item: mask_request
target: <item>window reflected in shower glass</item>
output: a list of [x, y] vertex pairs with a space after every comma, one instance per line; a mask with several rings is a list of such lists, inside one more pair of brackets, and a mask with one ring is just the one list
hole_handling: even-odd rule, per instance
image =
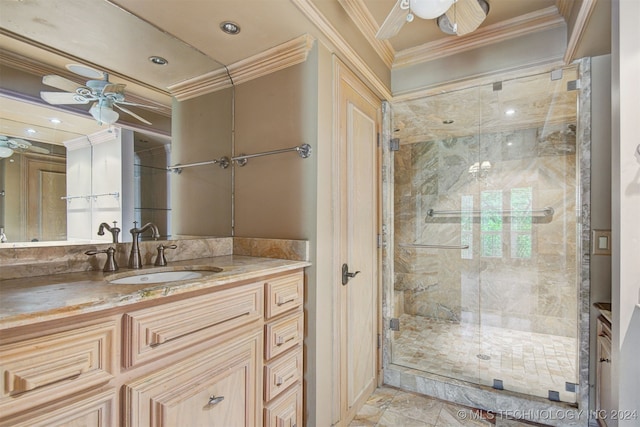
[[473, 195], [463, 195], [461, 198], [461, 245], [469, 247], [461, 250], [461, 259], [473, 259]]
[[511, 219], [511, 258], [531, 258], [532, 254], [532, 187], [516, 188], [511, 190], [510, 197], [510, 208], [512, 212]]
[[481, 253], [483, 257], [502, 257], [502, 232], [503, 228], [502, 205], [502, 191], [498, 190], [481, 191]]

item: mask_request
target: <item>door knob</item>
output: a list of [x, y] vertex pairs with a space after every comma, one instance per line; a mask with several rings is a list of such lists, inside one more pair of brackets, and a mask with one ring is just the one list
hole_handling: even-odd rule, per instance
[[342, 285], [346, 285], [348, 283], [349, 279], [354, 278], [358, 273], [359, 275], [360, 271], [356, 271], [352, 273], [348, 271], [348, 266], [346, 263], [342, 265]]

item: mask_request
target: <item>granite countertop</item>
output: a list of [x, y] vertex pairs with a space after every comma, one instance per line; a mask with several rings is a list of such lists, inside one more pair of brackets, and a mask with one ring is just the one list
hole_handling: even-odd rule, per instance
[[[48, 275], [0, 281], [0, 330], [123, 306], [135, 303], [223, 285], [230, 283], [288, 271], [309, 266], [310, 262], [236, 255], [227, 255], [214, 257], [172, 262], [166, 267], [147, 266], [138, 270], [121, 269], [115, 273], [104, 273], [100, 271], [93, 271]], [[222, 268], [222, 272], [206, 273], [201, 278], [162, 283], [129, 285], [108, 283], [107, 279], [125, 276], [130, 273], [138, 274], [169, 270], [204, 269], [212, 267]]]

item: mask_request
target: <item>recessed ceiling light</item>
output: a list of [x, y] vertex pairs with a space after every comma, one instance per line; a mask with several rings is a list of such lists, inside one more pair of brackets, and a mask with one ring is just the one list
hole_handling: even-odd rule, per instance
[[153, 56], [149, 57], [149, 59], [153, 64], [158, 65], [164, 65], [168, 64], [168, 62], [165, 58], [158, 56]]
[[225, 21], [220, 24], [220, 29], [224, 32], [231, 35], [235, 35], [239, 33], [240, 31], [240, 26], [237, 24], [231, 21]]
[[56, 124], [60, 124], [61, 122], [61, 120], [57, 118], [51, 118], [50, 121], [51, 123]]
[[510, 116], [514, 115], [515, 114], [515, 110], [513, 109], [509, 109], [505, 111], [505, 115]]

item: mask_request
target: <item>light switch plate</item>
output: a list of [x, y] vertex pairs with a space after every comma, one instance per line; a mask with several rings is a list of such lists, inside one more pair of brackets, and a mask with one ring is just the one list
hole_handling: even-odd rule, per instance
[[592, 232], [592, 255], [611, 255], [611, 230], [597, 230], [593, 229]]

